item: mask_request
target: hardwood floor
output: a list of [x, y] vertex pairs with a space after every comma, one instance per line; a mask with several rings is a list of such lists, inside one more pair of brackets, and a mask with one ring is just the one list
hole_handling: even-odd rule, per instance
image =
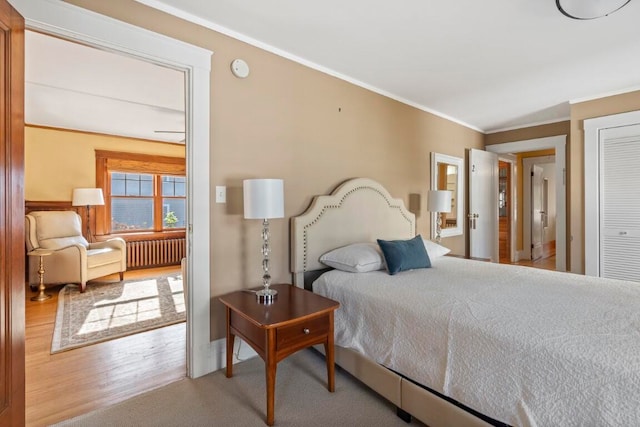
[[521, 260], [513, 263], [512, 264], [508, 258], [504, 259], [500, 258], [500, 263], [519, 265], [555, 271], [556, 269], [556, 244], [555, 239], [543, 245], [542, 257], [534, 261], [530, 260]]
[[[186, 377], [186, 324], [182, 323], [52, 355], [50, 350], [57, 304], [57, 297], [60, 287], [46, 289], [54, 297], [41, 303], [29, 300], [35, 294], [27, 288], [25, 305], [26, 309], [26, 426], [45, 426], [122, 401], [141, 393]], [[178, 266], [126, 272], [125, 279], [157, 275], [166, 272], [180, 271]], [[117, 281], [117, 274], [112, 278]]]
[[521, 260], [512, 264], [526, 266], [543, 269], [556, 271], [556, 258], [554, 253], [554, 255], [544, 258], [539, 259], [534, 261], [528, 260]]

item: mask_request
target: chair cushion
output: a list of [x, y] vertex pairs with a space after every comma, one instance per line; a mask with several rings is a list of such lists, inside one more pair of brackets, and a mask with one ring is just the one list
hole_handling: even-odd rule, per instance
[[[75, 212], [71, 211], [36, 211], [29, 214], [36, 219], [36, 236], [41, 247], [51, 249], [67, 246], [74, 243], [79, 243], [86, 247], [88, 243], [82, 235], [82, 222], [79, 215]], [[73, 242], [69, 241], [59, 241], [53, 240], [48, 245], [44, 242], [51, 239], [70, 238], [72, 237], [77, 239]]]
[[73, 245], [79, 244], [87, 248], [88, 244], [86, 240], [83, 236], [74, 236], [72, 237], [53, 238], [44, 240], [40, 240], [40, 248], [47, 249], [59, 249]]
[[87, 263], [89, 269], [100, 266], [108, 264], [120, 262], [122, 258], [122, 255], [121, 251], [111, 248], [103, 248], [99, 249], [91, 249], [87, 250]]

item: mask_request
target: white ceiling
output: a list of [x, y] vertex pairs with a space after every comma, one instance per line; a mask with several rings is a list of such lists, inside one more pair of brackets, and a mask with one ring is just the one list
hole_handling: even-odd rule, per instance
[[365, 0], [326, 0], [313, 2], [296, 0], [136, 0], [140, 2], [214, 29], [415, 106], [485, 132], [569, 119], [569, 101], [598, 97], [640, 88], [640, 1], [633, 1], [619, 11], [605, 18], [588, 21], [571, 20], [556, 10], [555, 0], [407, 0], [397, 1]]
[[[599, 20], [579, 21], [567, 18], [556, 9], [555, 0], [413, 0], [391, 1], [369, 0], [325, 0], [321, 2], [237, 0], [136, 0], [216, 30], [301, 63], [481, 131], [486, 132], [569, 119], [569, 102], [640, 89], [640, 1], [632, 2], [618, 12]], [[183, 141], [184, 133], [159, 133], [155, 131], [184, 131], [184, 76], [182, 72], [27, 31], [26, 40], [26, 94], [25, 117], [27, 123], [174, 142]]]
[[[89, 47], [33, 32], [27, 30], [25, 40], [25, 122], [29, 124], [79, 130], [170, 142], [180, 142], [184, 139], [185, 119], [184, 73], [133, 58]], [[173, 131], [167, 133], [156, 131]]]

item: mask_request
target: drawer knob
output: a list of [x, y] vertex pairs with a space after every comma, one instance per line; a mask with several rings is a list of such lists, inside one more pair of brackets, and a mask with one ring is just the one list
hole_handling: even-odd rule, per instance
[[307, 328], [304, 328], [303, 331], [304, 334], [308, 335], [310, 332], [311, 331]]

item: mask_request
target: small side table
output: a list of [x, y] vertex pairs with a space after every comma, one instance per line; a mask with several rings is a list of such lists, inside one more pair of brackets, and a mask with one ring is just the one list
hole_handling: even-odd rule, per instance
[[52, 296], [45, 293], [44, 274], [45, 273], [44, 266], [43, 258], [50, 255], [54, 252], [52, 250], [42, 249], [37, 249], [27, 253], [27, 255], [31, 256], [35, 256], [39, 257], [39, 267], [38, 271], [39, 279], [39, 285], [38, 287], [39, 293], [35, 296], [30, 299], [33, 301], [42, 301], [50, 299]]
[[316, 344], [324, 344], [327, 368], [327, 387], [330, 392], [335, 391], [334, 368], [334, 312], [339, 306], [338, 302], [288, 284], [271, 285], [278, 291], [278, 297], [270, 304], [264, 304], [257, 301], [254, 291], [237, 291], [218, 298], [226, 307], [227, 324], [226, 375], [229, 379], [233, 374], [232, 356], [235, 336], [240, 336], [252, 347], [265, 362], [266, 377], [267, 411], [266, 424], [270, 426], [274, 425], [274, 400], [277, 363], [293, 353]]

